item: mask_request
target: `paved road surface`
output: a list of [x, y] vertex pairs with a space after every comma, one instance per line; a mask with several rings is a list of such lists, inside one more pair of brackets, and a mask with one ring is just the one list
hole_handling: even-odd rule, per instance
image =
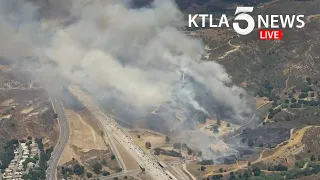
[[101, 176], [100, 175], [99, 180], [105, 180], [114, 179], [116, 177], [122, 177], [127, 176], [127, 177], [131, 176], [131, 177], [135, 176], [141, 172], [141, 169], [137, 169], [133, 170], [129, 170], [125, 172], [122, 172], [113, 174], [106, 176]]
[[65, 115], [64, 109], [62, 105], [62, 102], [56, 99], [55, 97], [51, 96], [51, 100], [55, 111], [58, 116], [58, 119], [60, 127], [60, 133], [58, 141], [56, 145], [52, 154], [52, 156], [48, 163], [48, 167], [46, 175], [47, 180], [56, 180], [56, 172], [58, 163], [61, 155], [66, 145], [69, 138], [69, 133], [70, 135], [69, 129], [69, 125]]
[[[109, 141], [109, 144], [113, 153], [115, 153], [115, 156], [118, 163], [122, 169], [122, 171], [126, 172], [127, 170], [127, 169], [124, 162], [116, 145], [113, 138], [108, 134], [110, 133], [104, 133], [104, 135], [107, 140], [108, 143]], [[103, 128], [103, 124], [100, 124], [101, 128], [102, 130]]]
[[[68, 141], [70, 132], [69, 131], [69, 126], [62, 103], [59, 99], [59, 95], [56, 95], [57, 92], [59, 92], [59, 88], [56, 88], [52, 93], [48, 92], [50, 95], [50, 99], [51, 99], [54, 110], [57, 114], [60, 127], [60, 133], [57, 145], [54, 149], [52, 156], [48, 163], [48, 169], [46, 174], [48, 174], [46, 176], [48, 180], [56, 180], [56, 172], [59, 160]], [[111, 147], [112, 151], [116, 154], [116, 158], [123, 171], [127, 170], [121, 157], [114, 143], [111, 143]], [[106, 135], [109, 140], [109, 142], [112, 142], [112, 139], [107, 135]], [[32, 88], [27, 88], [30, 89]]]
[[177, 177], [179, 177], [176, 179], [181, 180], [185, 180], [185, 179], [189, 180], [189, 178], [180, 168], [176, 166], [173, 166], [169, 168], [173, 171], [170, 171], [178, 175]]
[[159, 165], [155, 159], [151, 158], [141, 150], [141, 148], [135, 144], [135, 143], [128, 133], [119, 126], [116, 121], [112, 118], [103, 113], [102, 109], [96, 105], [94, 101], [82, 91], [77, 87], [73, 86], [69, 88], [70, 92], [82, 103], [103, 126], [103, 131], [109, 134], [126, 149], [126, 150], [138, 163], [141, 167], [145, 168], [146, 172], [152, 179], [157, 180], [162, 180], [177, 179], [164, 171]]

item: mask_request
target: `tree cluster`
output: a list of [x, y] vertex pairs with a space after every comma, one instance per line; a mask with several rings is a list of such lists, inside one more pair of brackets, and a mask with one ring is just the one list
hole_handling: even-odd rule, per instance
[[[29, 173], [24, 175], [23, 178], [23, 179], [28, 180], [45, 180], [46, 178], [45, 172], [47, 168], [47, 161], [50, 159], [52, 151], [53, 151], [53, 147], [50, 147], [44, 151], [43, 148], [41, 152], [40, 153], [39, 163], [39, 167], [33, 168], [29, 170]], [[35, 162], [39, 159], [38, 158], [36, 155], [33, 159], [29, 158], [25, 161]]]
[[13, 139], [11, 140], [6, 142], [6, 143], [3, 148], [3, 149], [0, 154], [0, 169], [3, 170], [7, 168], [12, 160], [14, 159], [14, 150], [17, 148], [19, 143], [17, 139]]
[[151, 148], [151, 143], [150, 142], [146, 142], [145, 145], [146, 148], [149, 149]]

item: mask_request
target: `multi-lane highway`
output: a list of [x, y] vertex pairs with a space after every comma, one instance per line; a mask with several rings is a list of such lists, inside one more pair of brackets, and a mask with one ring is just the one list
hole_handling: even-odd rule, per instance
[[125, 172], [124, 171], [119, 173], [113, 174], [106, 176], [101, 176], [100, 175], [99, 180], [107, 180], [112, 179], [112, 180], [117, 177], [119, 177], [132, 176], [130, 177], [138, 175], [141, 171], [141, 169], [136, 169], [134, 170], [129, 170]]
[[70, 86], [69, 89], [72, 94], [86, 107], [99, 122], [102, 126], [104, 133], [108, 134], [114, 138], [119, 144], [123, 146], [126, 150], [138, 163], [142, 168], [144, 168], [147, 173], [152, 179], [157, 180], [162, 180], [177, 179], [173, 175], [169, 175], [170, 173], [166, 171], [159, 165], [155, 159], [151, 158], [145, 153], [141, 149], [133, 140], [127, 132], [121, 128], [114, 119], [104, 114], [102, 110], [99, 106], [95, 104], [93, 100], [76, 86]]
[[[98, 121], [102, 124], [102, 128], [106, 136], [107, 136], [111, 144], [114, 139], [121, 144], [128, 152], [147, 172], [153, 179], [159, 179], [163, 180], [170, 179], [177, 179], [167, 170], [163, 169], [159, 166], [154, 158], [151, 158], [140, 149], [134, 142], [131, 138], [129, 134], [125, 131], [116, 123], [114, 119], [104, 114], [102, 110], [92, 101], [90, 97], [85, 94], [79, 89], [74, 87], [69, 89], [86, 107]], [[48, 180], [56, 180], [56, 171], [60, 156], [61, 156], [69, 138], [69, 125], [65, 115], [64, 108], [61, 101], [59, 100], [58, 96], [54, 96], [50, 93], [50, 98], [52, 102], [53, 107], [58, 116], [58, 120], [60, 127], [60, 133], [58, 141], [55, 147], [51, 158], [48, 163], [48, 167], [47, 171], [46, 176]], [[128, 170], [124, 167], [124, 163], [116, 149], [112, 149], [117, 155], [117, 159], [120, 164], [124, 169], [124, 171], [116, 174], [103, 177], [99, 177], [99, 179], [112, 179], [116, 177], [132, 176], [138, 174], [142, 170]]]
[[58, 163], [64, 149], [68, 141], [70, 132], [69, 131], [69, 125], [65, 115], [64, 109], [61, 101], [56, 98], [57, 97], [51, 96], [52, 105], [56, 114], [58, 115], [58, 122], [60, 126], [60, 133], [58, 141], [56, 145], [52, 154], [51, 158], [48, 163], [48, 167], [46, 175], [46, 179], [49, 180], [56, 180], [56, 172]]

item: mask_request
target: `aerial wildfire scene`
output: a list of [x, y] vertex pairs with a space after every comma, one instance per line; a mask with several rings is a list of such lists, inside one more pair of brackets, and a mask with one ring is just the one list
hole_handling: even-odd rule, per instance
[[[277, 180], [289, 179], [312, 180], [320, 179], [320, 82], [320, 0], [0, 0], [0, 180], [67, 180], [71, 179], [130, 180]], [[280, 17], [297, 16], [302, 25], [298, 28], [285, 28], [275, 31], [281, 33], [281, 38], [270, 40], [259, 38], [261, 28], [256, 28], [246, 34], [239, 34], [232, 26], [239, 7], [244, 7], [242, 16], [263, 17], [278, 13]], [[219, 24], [219, 16], [229, 27], [216, 26], [206, 27], [207, 18], [192, 18], [193, 23], [204, 23], [202, 27], [188, 27], [188, 18], [193, 14], [210, 14], [210, 20]], [[249, 21], [239, 26], [251, 26]]]

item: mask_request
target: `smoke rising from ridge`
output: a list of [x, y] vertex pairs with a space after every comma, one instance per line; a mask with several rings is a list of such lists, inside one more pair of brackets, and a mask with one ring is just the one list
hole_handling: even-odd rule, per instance
[[[184, 26], [183, 15], [171, 0], [157, 0], [147, 8], [134, 9], [129, 7], [129, 1], [102, 1], [68, 0], [50, 1], [31, 0], [27, 2], [20, 0], [0, 0], [0, 40], [8, 43], [0, 45], [0, 55], [9, 58], [24, 56], [33, 56], [41, 59], [47, 57], [56, 64], [57, 68], [47, 68], [46, 74], [56, 71], [71, 82], [85, 88], [99, 100], [102, 95], [106, 100], [113, 99], [129, 104], [142, 118], [160, 104], [171, 113], [177, 109], [182, 110], [192, 123], [189, 127], [178, 124], [176, 129], [181, 130], [192, 128], [197, 120], [190, 109], [201, 111], [210, 117], [221, 113], [217, 107], [221, 107], [228, 112], [228, 119], [242, 123], [250, 120], [242, 115], [252, 113], [253, 109], [247, 99], [248, 95], [243, 89], [234, 85], [223, 67], [215, 62], [200, 62], [204, 51], [204, 46], [201, 40], [190, 37], [178, 30]], [[158, 114], [165, 120], [166, 126], [171, 127], [176, 125], [176, 116], [168, 113]]]

